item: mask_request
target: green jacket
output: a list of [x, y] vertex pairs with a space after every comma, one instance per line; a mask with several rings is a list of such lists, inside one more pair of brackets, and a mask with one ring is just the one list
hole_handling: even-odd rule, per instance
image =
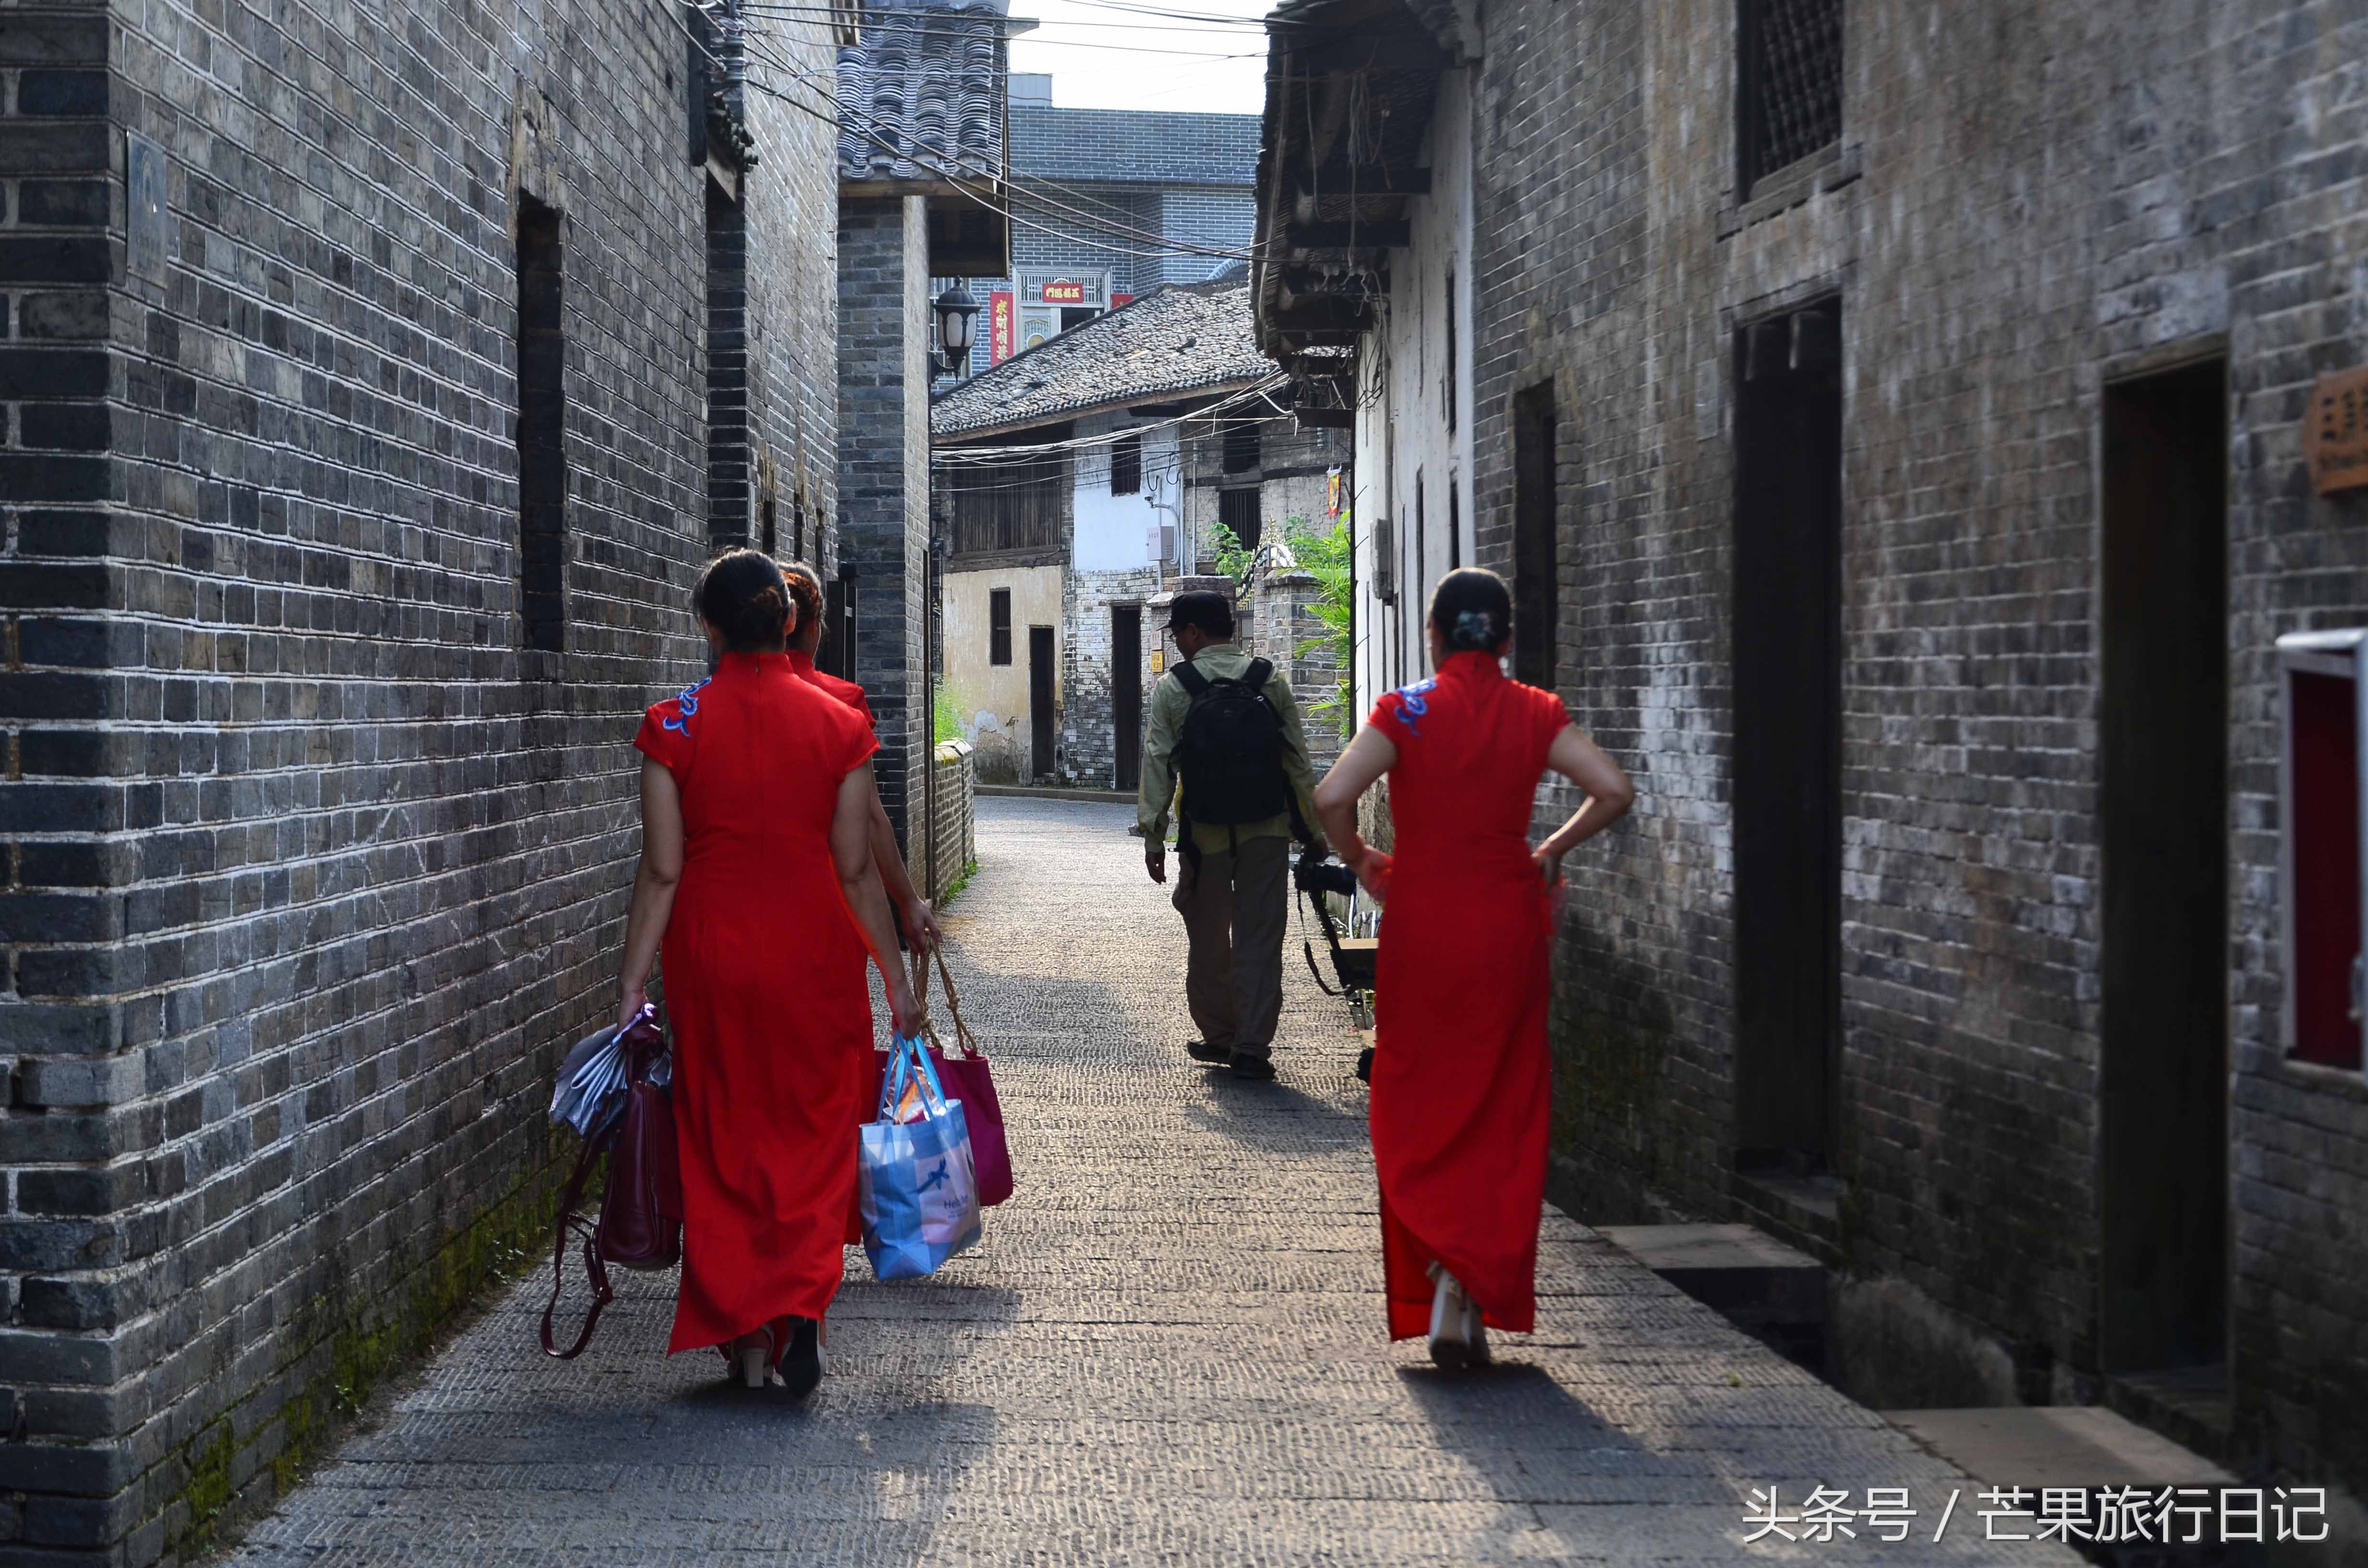
[[[1153, 690], [1138, 799], [1138, 819], [1148, 842], [1165, 843], [1178, 785], [1173, 756], [1190, 701], [1190, 696], [1172, 670], [1162, 676]], [[1318, 832], [1312, 800], [1313, 778], [1298, 710], [1288, 679], [1278, 670], [1263, 690], [1282, 722], [1283, 769], [1309, 832]], [[1225, 852], [1234, 839], [1292, 835], [1292, 822], [1287, 812], [1264, 821], [1233, 825], [1193, 824], [1194, 843], [1202, 853]], [[1209, 678], [1240, 678], [1255, 660], [1235, 642], [1206, 646], [1191, 661]]]

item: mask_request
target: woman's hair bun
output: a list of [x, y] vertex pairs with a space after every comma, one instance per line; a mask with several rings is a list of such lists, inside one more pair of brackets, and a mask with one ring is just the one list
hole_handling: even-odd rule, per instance
[[1451, 652], [1474, 651], [1494, 653], [1502, 647], [1511, 630], [1511, 607], [1508, 590], [1501, 578], [1490, 570], [1466, 567], [1452, 571], [1441, 579], [1432, 597], [1429, 619]]
[[791, 601], [780, 567], [762, 551], [744, 548], [729, 551], [710, 562], [694, 592], [695, 611], [722, 633], [728, 650], [735, 652], [767, 651], [780, 647], [789, 622]]

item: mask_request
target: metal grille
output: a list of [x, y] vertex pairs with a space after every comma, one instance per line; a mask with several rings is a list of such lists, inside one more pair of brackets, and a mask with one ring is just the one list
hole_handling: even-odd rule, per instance
[[1744, 176], [1747, 184], [1793, 163], [1839, 139], [1841, 125], [1842, 0], [1743, 0]]

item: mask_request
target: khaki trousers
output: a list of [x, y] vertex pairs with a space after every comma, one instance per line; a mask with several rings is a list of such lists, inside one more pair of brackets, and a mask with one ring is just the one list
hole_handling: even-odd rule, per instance
[[1183, 855], [1172, 902], [1185, 921], [1189, 942], [1187, 989], [1189, 1008], [1203, 1041], [1253, 1056], [1269, 1054], [1280, 1011], [1282, 944], [1287, 926], [1290, 840], [1280, 835], [1240, 839], [1233, 851]]

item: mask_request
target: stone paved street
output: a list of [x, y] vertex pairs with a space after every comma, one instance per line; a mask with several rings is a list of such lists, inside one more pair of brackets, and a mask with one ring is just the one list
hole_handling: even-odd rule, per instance
[[[1943, 1544], [1930, 1539], [1955, 1473], [1874, 1415], [1783, 1361], [1554, 1210], [1545, 1216], [1538, 1335], [1498, 1339], [1499, 1369], [1458, 1381], [1435, 1374], [1419, 1346], [1383, 1339], [1372, 1179], [1346, 1010], [1314, 988], [1294, 951], [1275, 1085], [1239, 1085], [1185, 1060], [1179, 922], [1144, 876], [1124, 809], [1030, 800], [982, 801], [978, 874], [948, 917], [966, 1010], [994, 1054], [1019, 1168], [1019, 1195], [987, 1217], [985, 1242], [929, 1281], [881, 1287], [853, 1252], [825, 1386], [805, 1407], [727, 1388], [711, 1357], [662, 1358], [671, 1281], [628, 1276], [593, 1350], [574, 1365], [545, 1360], [532, 1343], [545, 1278], [525, 1281], [378, 1413], [375, 1423], [252, 1533], [235, 1559], [247, 1564], [575, 1562], [1056, 1563], [1707, 1562], [1759, 1556], [1857, 1562], [2074, 1561], [2039, 1547], [1984, 1544], [1970, 1485]], [[1744, 1542], [1747, 1489], [1774, 1483], [1789, 1504], [1810, 1487], [1911, 1486], [1923, 1517], [1909, 1544]]]

